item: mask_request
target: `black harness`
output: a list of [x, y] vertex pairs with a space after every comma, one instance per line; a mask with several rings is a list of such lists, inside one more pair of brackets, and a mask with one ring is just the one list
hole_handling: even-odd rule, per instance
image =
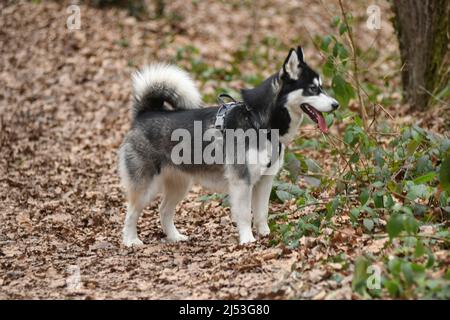
[[[226, 129], [225, 126], [225, 119], [229, 111], [237, 107], [244, 107], [251, 117], [251, 110], [243, 101], [239, 102], [229, 95], [230, 94], [223, 93], [218, 96], [217, 100], [220, 106], [217, 112], [214, 127], [222, 132]], [[282, 146], [281, 142], [279, 142], [278, 155], [279, 157], [281, 153]], [[267, 166], [268, 168], [273, 164], [271, 160]], [[229, 99], [232, 101], [227, 103], [223, 99]]]
[[[245, 107], [245, 108], [249, 113], [250, 109], [243, 101], [239, 102], [237, 101], [232, 97], [229, 94], [223, 93], [219, 95], [217, 99], [220, 107], [219, 108], [217, 112], [214, 127], [222, 132], [225, 128], [225, 119], [227, 115], [228, 112], [236, 107]], [[233, 101], [226, 103], [223, 99], [229, 99]]]

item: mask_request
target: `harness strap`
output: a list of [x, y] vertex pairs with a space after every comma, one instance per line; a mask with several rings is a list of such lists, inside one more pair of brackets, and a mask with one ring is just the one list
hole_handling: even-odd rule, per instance
[[[218, 95], [217, 99], [220, 106], [217, 112], [214, 127], [219, 130], [223, 132], [224, 128], [224, 124], [227, 113], [234, 108], [240, 106], [244, 106], [247, 112], [249, 112], [249, 116], [252, 116], [250, 108], [243, 102], [239, 102], [229, 95], [229, 94], [223, 93]], [[278, 156], [280, 156], [282, 149], [282, 145], [280, 141], [278, 144]], [[272, 160], [270, 160], [267, 166], [269, 168], [272, 164]], [[232, 101], [227, 103], [223, 99], [229, 99]]]
[[[247, 106], [242, 102], [237, 102], [234, 98], [229, 95], [225, 93], [223, 93], [219, 95], [217, 99], [220, 106], [218, 111], [216, 115], [216, 118], [214, 126], [217, 129], [223, 131], [224, 129], [225, 118], [228, 112], [234, 108], [238, 106], [245, 106], [247, 111], [248, 110], [249, 110]], [[232, 100], [232, 102], [225, 103], [224, 98], [226, 98]]]

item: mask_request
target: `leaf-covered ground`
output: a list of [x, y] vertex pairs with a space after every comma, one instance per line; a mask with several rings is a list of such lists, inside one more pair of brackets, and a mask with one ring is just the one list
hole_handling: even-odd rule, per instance
[[[116, 171], [116, 152], [128, 127], [131, 87], [130, 74], [138, 66], [153, 60], [173, 60], [194, 73], [207, 101], [223, 88], [238, 90], [244, 84], [259, 81], [251, 75], [269, 75], [280, 65], [286, 53], [284, 49], [301, 41], [315, 66], [322, 62], [320, 55], [316, 54], [310, 38], [328, 32], [330, 17], [339, 12], [335, 4], [325, 5], [319, 1], [290, 2], [275, 0], [243, 3], [215, 1], [186, 2], [172, 1], [166, 9], [167, 18], [141, 21], [116, 8], [101, 10], [81, 4], [81, 30], [69, 31], [66, 27], [66, 4], [47, 1], [22, 2], [10, 1], [0, 3], [0, 205], [0, 298], [75, 298], [79, 299], [134, 298], [212, 299], [267, 298], [347, 299], [356, 297], [351, 290], [354, 258], [364, 252], [379, 253], [389, 238], [368, 236], [361, 228], [352, 226], [346, 213], [334, 217], [336, 228], [324, 228], [318, 236], [301, 238], [299, 248], [292, 250], [265, 238], [246, 246], [238, 246], [237, 232], [229, 217], [229, 209], [221, 205], [219, 200], [198, 200], [206, 192], [196, 187], [177, 208], [176, 225], [191, 237], [189, 243], [163, 244], [157, 211], [158, 200], [147, 208], [140, 220], [139, 233], [145, 244], [143, 248], [127, 249], [121, 245], [121, 229], [125, 211], [124, 199]], [[364, 38], [362, 46], [386, 43], [382, 63], [370, 66], [398, 84], [399, 77], [388, 72], [398, 61], [389, 58], [396, 55], [395, 36], [386, 18], [381, 32]], [[292, 220], [315, 211], [313, 206], [297, 210], [293, 201], [282, 204], [273, 202], [270, 213], [291, 212], [286, 218]], [[75, 288], [69, 286], [74, 268], [79, 268], [81, 285]], [[327, 157], [318, 152], [309, 155], [327, 167]], [[298, 134], [313, 136], [317, 134], [314, 128], [306, 126]], [[362, 6], [358, 11], [363, 17], [366, 9]], [[441, 251], [442, 259], [447, 259], [447, 251]], [[314, 196], [327, 199], [328, 194]]]

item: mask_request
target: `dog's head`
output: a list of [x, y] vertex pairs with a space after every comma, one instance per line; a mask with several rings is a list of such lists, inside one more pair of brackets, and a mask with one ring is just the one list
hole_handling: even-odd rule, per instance
[[321, 112], [331, 112], [339, 107], [338, 102], [334, 99], [326, 94], [322, 87], [322, 81], [320, 75], [309, 67], [304, 60], [303, 50], [299, 47], [296, 49], [291, 49], [284, 63], [280, 74], [281, 86], [279, 96], [290, 111], [297, 114], [303, 112], [307, 114], [314, 122], [318, 124], [319, 128], [322, 132], [327, 132], [328, 128], [324, 118]]

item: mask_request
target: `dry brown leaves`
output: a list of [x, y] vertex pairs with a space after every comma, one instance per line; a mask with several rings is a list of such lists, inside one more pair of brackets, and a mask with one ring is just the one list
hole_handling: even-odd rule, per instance
[[[175, 26], [162, 20], [137, 21], [118, 9], [100, 10], [82, 5], [82, 30], [70, 32], [66, 29], [66, 6], [58, 2], [43, 1], [39, 4], [12, 1], [0, 3], [0, 112], [0, 298], [75, 298], [80, 299], [125, 298], [129, 299], [152, 298], [196, 299], [207, 298], [350, 298], [350, 270], [342, 271], [341, 264], [329, 262], [329, 258], [340, 253], [354, 252], [352, 230], [336, 232], [328, 244], [324, 237], [303, 239], [299, 251], [269, 247], [267, 238], [247, 246], [238, 246], [236, 230], [230, 221], [228, 211], [214, 202], [203, 204], [195, 201], [200, 191], [196, 188], [178, 208], [176, 224], [192, 238], [188, 243], [164, 245], [156, 211], [157, 202], [145, 210], [139, 226], [145, 246], [139, 249], [126, 249], [120, 245], [120, 232], [124, 215], [124, 200], [116, 173], [116, 151], [129, 125], [130, 75], [135, 66], [153, 60], [170, 58], [179, 46], [190, 44], [197, 46], [208, 63], [222, 65], [230, 61], [227, 48], [241, 46], [249, 34], [254, 34], [256, 41], [266, 35], [278, 37], [287, 45], [301, 34], [302, 24], [295, 24], [299, 15], [311, 30], [327, 30], [328, 12], [321, 10], [321, 5], [313, 1], [308, 6], [309, 13], [297, 14], [300, 6], [295, 2], [261, 1], [256, 9], [257, 19], [251, 19], [253, 13], [223, 2], [188, 4], [184, 1], [173, 1], [167, 9], [185, 17]], [[67, 284], [75, 268], [79, 270], [81, 285], [73, 289]], [[249, 61], [239, 66], [249, 72], [256, 67]], [[339, 282], [332, 276], [336, 273], [344, 273]], [[379, 244], [373, 242], [373, 250], [378, 250]]]

